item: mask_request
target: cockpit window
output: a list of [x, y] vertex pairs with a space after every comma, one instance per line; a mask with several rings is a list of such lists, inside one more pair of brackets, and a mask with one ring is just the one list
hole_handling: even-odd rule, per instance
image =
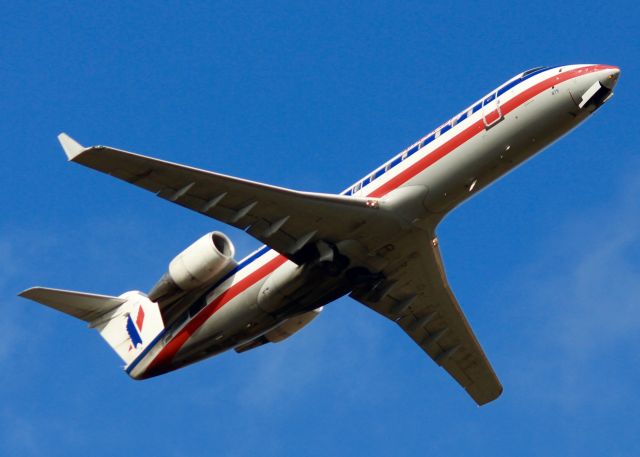
[[522, 73], [521, 78], [523, 78], [533, 73], [543, 69], [547, 67], [541, 66], [540, 66], [528, 70]]

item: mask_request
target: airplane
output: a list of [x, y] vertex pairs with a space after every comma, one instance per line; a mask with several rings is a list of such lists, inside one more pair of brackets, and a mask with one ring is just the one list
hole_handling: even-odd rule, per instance
[[287, 339], [315, 319], [328, 303], [347, 295], [396, 323], [419, 347], [456, 380], [479, 406], [499, 398], [503, 388], [448, 284], [439, 250], [436, 227], [450, 211], [587, 119], [612, 96], [621, 70], [616, 66], [594, 64], [535, 67], [513, 77], [338, 194], [297, 191], [194, 168], [103, 146], [84, 147], [62, 132], [58, 138], [68, 160], [112, 176], [152, 192], [162, 198], [247, 232], [265, 244], [242, 260], [236, 262], [234, 245], [226, 235], [218, 231], [205, 234], [170, 261], [166, 272], [149, 292], [132, 291], [113, 296], [39, 287], [24, 290], [20, 295], [85, 321], [98, 332], [123, 361], [127, 375], [138, 380], [160, 375], [232, 349], [239, 353]]

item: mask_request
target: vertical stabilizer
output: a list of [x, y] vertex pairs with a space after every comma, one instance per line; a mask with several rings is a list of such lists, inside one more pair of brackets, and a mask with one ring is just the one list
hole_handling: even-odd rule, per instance
[[147, 296], [137, 291], [126, 292], [118, 297], [55, 289], [36, 287], [22, 292], [20, 296], [30, 299], [87, 322], [91, 328], [95, 328], [118, 355], [128, 365], [145, 349], [164, 328], [158, 304], [149, 300]]
[[118, 298], [123, 298], [127, 301], [106, 318], [91, 325], [99, 331], [101, 335], [120, 357], [128, 365], [145, 349], [164, 328], [162, 318], [157, 303], [151, 301], [138, 291], [124, 293]]

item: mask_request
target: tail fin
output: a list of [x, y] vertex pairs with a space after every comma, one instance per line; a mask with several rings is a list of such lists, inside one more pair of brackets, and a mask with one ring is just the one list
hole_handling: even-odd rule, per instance
[[91, 328], [95, 328], [122, 360], [128, 365], [143, 351], [164, 328], [162, 317], [157, 303], [151, 301], [143, 294], [137, 291], [126, 292], [118, 297], [39, 287], [35, 287], [19, 293], [22, 297], [35, 301], [87, 322]]

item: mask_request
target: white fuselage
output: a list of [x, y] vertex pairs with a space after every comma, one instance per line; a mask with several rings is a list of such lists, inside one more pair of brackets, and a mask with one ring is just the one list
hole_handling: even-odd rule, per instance
[[[618, 74], [618, 68], [604, 65], [569, 65], [526, 72], [508, 81], [345, 190], [342, 194], [393, 200], [395, 195], [408, 194], [414, 201], [408, 212], [412, 223], [419, 227], [435, 227], [447, 212], [569, 131], [589, 116], [597, 106], [586, 104], [580, 107], [582, 96], [598, 81], [604, 86]], [[297, 266], [277, 252], [263, 247], [240, 262], [237, 268], [215, 284], [182, 317], [170, 324], [126, 370], [133, 378], [141, 379], [167, 372], [249, 342], [281, 324], [288, 317], [273, 313], [258, 305], [258, 295], [265, 281], [274, 273], [285, 279]]]

